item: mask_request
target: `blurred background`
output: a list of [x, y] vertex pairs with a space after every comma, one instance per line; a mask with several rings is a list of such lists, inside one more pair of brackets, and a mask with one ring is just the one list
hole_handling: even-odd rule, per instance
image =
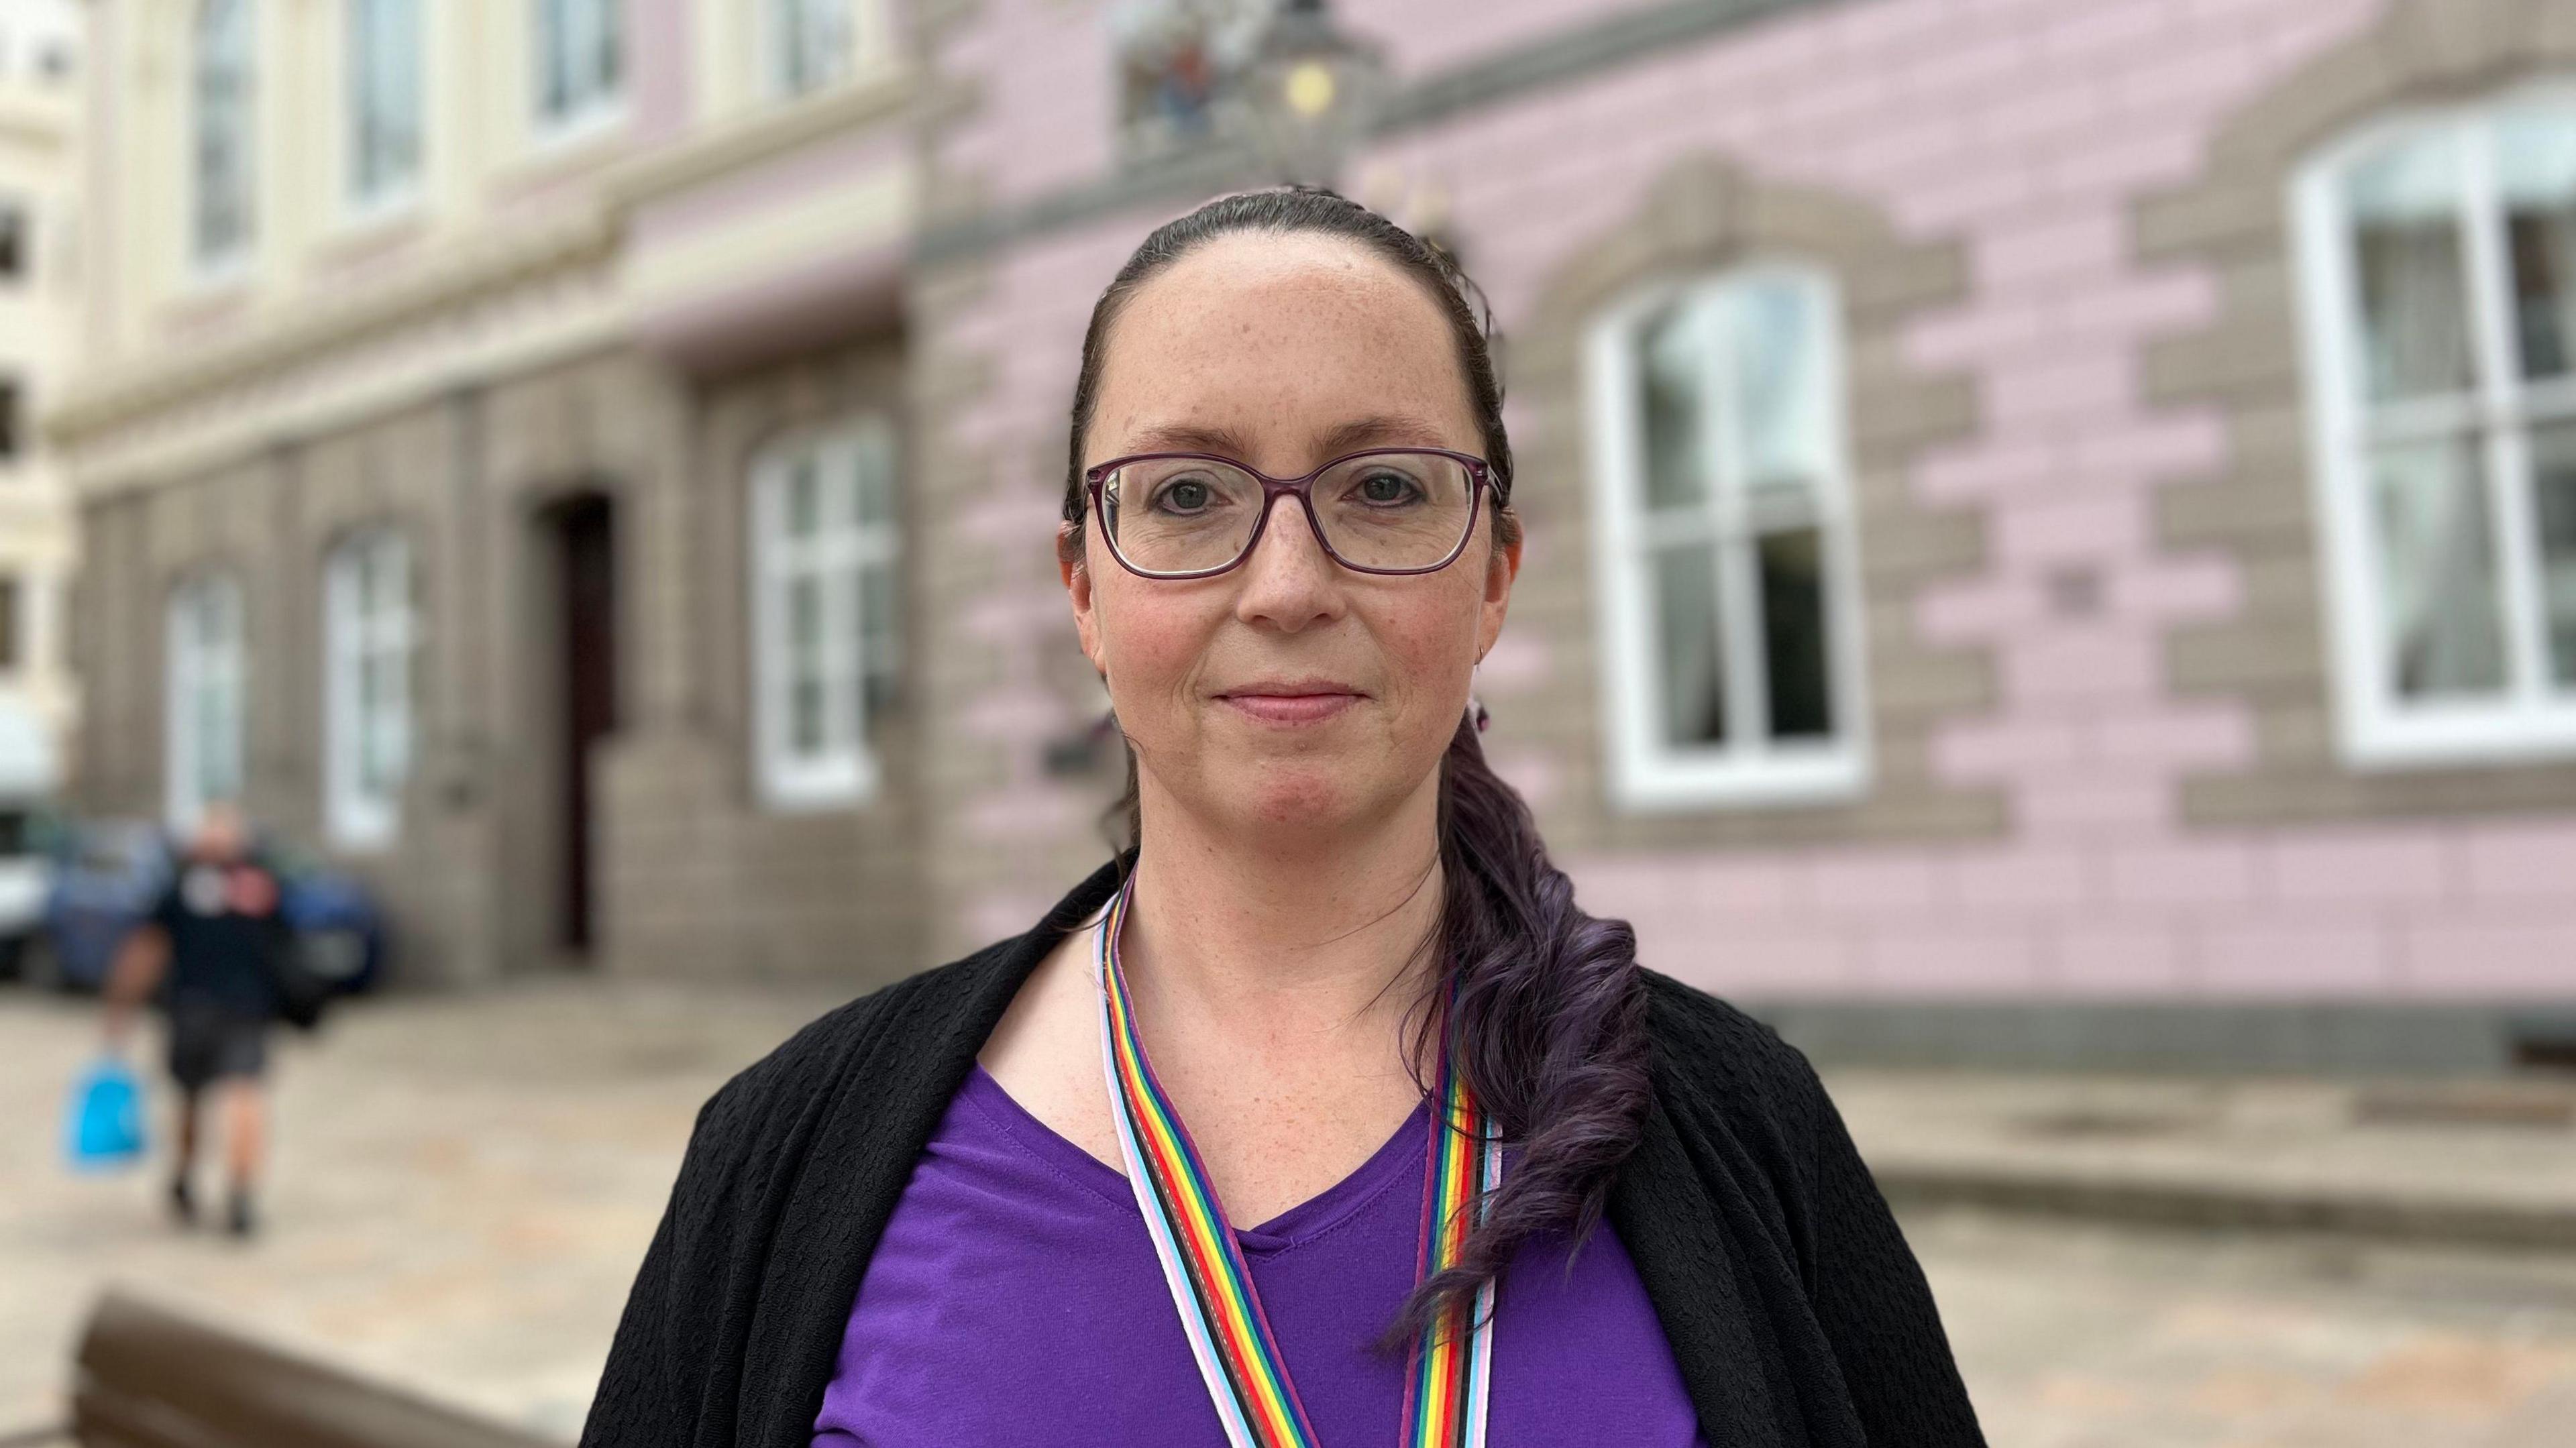
[[[1496, 765], [1526, 793], [1591, 911], [1634, 921], [1646, 963], [1747, 1005], [1815, 1057], [1920, 1251], [1997, 1444], [2568, 1444], [2576, 1418], [2576, 0], [233, 0], [0, 0], [0, 963], [0, 1151], [0, 1443], [55, 1442], [88, 1312], [107, 1286], [538, 1436], [571, 1440], [700, 1100], [831, 1004], [1025, 926], [1108, 851], [1097, 824], [1120, 769], [1051, 564], [1071, 378], [1092, 300], [1146, 230], [1211, 194], [1288, 178], [1329, 181], [1459, 254], [1499, 327], [1529, 549], [1510, 625], [1480, 678]], [[164, 1225], [156, 1172], [73, 1177], [55, 1131], [111, 955], [208, 801], [241, 800], [282, 860], [300, 950], [351, 996], [320, 1032], [275, 1043], [275, 1166], [263, 1236], [231, 1245]]]

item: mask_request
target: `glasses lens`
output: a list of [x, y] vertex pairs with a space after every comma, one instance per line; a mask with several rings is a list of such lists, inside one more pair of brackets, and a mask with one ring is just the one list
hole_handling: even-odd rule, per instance
[[1105, 477], [1101, 497], [1104, 526], [1114, 547], [1129, 566], [1149, 573], [1184, 573], [1224, 567], [1239, 557], [1259, 520], [1263, 491], [1257, 480], [1237, 467], [1201, 459], [1150, 459], [1121, 466]]
[[1470, 525], [1474, 486], [1469, 468], [1459, 460], [1435, 453], [1389, 452], [1363, 455], [1340, 462], [1316, 481], [1312, 494], [1315, 515], [1334, 553], [1361, 568], [1416, 569], [1440, 565], [1459, 547]]

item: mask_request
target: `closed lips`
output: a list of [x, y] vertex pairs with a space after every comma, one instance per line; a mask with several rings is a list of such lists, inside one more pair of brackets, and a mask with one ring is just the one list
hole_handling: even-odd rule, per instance
[[1365, 696], [1346, 685], [1324, 680], [1299, 680], [1291, 681], [1264, 681], [1222, 691], [1217, 697], [1245, 714], [1270, 722], [1291, 723], [1318, 721], [1340, 712]]

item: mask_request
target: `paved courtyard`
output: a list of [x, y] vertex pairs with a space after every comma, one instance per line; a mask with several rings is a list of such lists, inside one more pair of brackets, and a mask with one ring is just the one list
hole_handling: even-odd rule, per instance
[[[62, 1369], [94, 1292], [113, 1281], [355, 1368], [570, 1440], [581, 1418], [635, 1264], [654, 1226], [696, 1107], [725, 1077], [839, 998], [831, 993], [730, 993], [570, 980], [537, 983], [469, 998], [364, 1003], [335, 1018], [320, 1037], [277, 1037], [277, 1151], [264, 1237], [249, 1245], [171, 1230], [160, 1216], [161, 1167], [97, 1180], [64, 1171], [57, 1138], [64, 1088], [97, 1039], [89, 1005], [0, 990], [0, 1101], [20, 1127], [0, 1142], [0, 1433], [60, 1418]], [[2007, 1448], [2566, 1448], [2576, 1413], [2576, 1255], [2364, 1246], [2333, 1238], [2135, 1231], [2075, 1222], [1925, 1210], [1907, 1218], [1994, 1443]], [[1851, 1116], [1865, 1148], [1904, 1121], [1903, 1151], [1924, 1152], [1929, 1105], [1900, 1114], [1871, 1101], [1952, 1099], [1963, 1123], [1994, 1082], [1853, 1078]], [[2565, 1150], [2556, 1137], [2523, 1131], [2469, 1141], [2478, 1156]], [[2410, 1139], [2436, 1143], [2478, 1135], [2464, 1127]]]

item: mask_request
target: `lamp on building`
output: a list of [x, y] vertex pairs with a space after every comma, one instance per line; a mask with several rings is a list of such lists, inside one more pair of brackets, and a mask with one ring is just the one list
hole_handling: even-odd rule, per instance
[[1283, 180], [1325, 184], [1332, 183], [1346, 154], [1373, 122], [1386, 92], [1386, 67], [1378, 48], [1348, 35], [1336, 26], [1324, 0], [1287, 0], [1266, 31], [1248, 70], [1250, 110], [1257, 141], [1267, 164]]

